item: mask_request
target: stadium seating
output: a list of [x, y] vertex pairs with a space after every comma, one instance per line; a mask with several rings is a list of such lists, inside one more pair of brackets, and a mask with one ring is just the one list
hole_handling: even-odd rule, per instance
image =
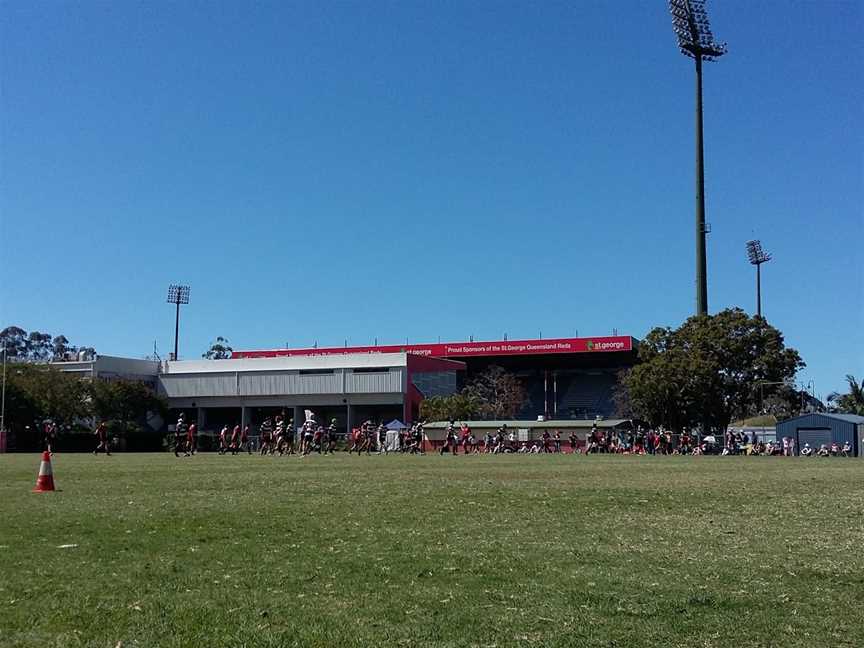
[[557, 418], [591, 419], [597, 416], [610, 417], [614, 411], [614, 404], [612, 399], [615, 382], [615, 376], [609, 373], [574, 373], [567, 376], [567, 386], [562, 391], [562, 380], [559, 376], [559, 382]]
[[[559, 419], [592, 419], [598, 416], [609, 418], [614, 414], [613, 396], [616, 379], [612, 372], [582, 372], [562, 372], [557, 374], [557, 408], [552, 409], [553, 394], [551, 383], [549, 387], [549, 396], [550, 416]], [[542, 375], [524, 377], [528, 397], [528, 401], [520, 413], [519, 418], [532, 419], [544, 414], [544, 385]]]

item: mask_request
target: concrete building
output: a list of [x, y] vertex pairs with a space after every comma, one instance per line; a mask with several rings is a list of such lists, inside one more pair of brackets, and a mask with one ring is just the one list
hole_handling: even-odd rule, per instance
[[82, 378], [107, 380], [118, 378], [132, 380], [141, 380], [149, 383], [155, 388], [160, 365], [157, 361], [100, 355], [86, 360], [56, 361], [50, 363], [51, 367], [67, 373], [72, 373]]

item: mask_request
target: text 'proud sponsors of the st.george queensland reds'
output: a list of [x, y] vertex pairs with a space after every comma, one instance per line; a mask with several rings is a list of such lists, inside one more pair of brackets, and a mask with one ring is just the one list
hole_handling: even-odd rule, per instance
[[252, 357], [341, 355], [356, 353], [398, 353], [403, 352], [419, 356], [448, 358], [472, 356], [521, 355], [568, 353], [579, 353], [628, 351], [632, 350], [632, 338], [624, 336], [593, 338], [563, 338], [559, 339], [477, 342], [460, 342], [420, 344], [330, 347], [319, 348], [236, 351], [231, 356], [235, 358]]

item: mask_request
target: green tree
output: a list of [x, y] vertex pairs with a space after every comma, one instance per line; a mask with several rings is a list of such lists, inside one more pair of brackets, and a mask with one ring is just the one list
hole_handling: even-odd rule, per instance
[[70, 346], [69, 341], [63, 334], [54, 337], [52, 345], [52, 351], [53, 359], [57, 360], [61, 360], [65, 359], [67, 353], [74, 352], [75, 348]]
[[7, 406], [10, 410], [10, 420], [19, 426], [36, 425], [44, 419], [51, 419], [62, 427], [71, 427], [90, 415], [89, 401], [85, 382], [76, 376], [62, 372], [45, 365], [18, 365], [9, 373], [7, 389]]
[[87, 385], [91, 413], [100, 420], [112, 423], [114, 427], [122, 430], [137, 429], [138, 423], [143, 421], [150, 412], [164, 417], [168, 410], [168, 403], [155, 393], [149, 385], [141, 381], [120, 379], [96, 380]]
[[766, 382], [789, 383], [804, 364], [796, 350], [785, 347], [782, 334], [760, 317], [750, 317], [740, 309], [727, 309], [713, 316], [703, 315], [691, 317], [678, 329], [660, 328], [652, 330], [640, 345], [639, 354], [640, 363], [626, 374], [622, 387], [627, 390], [632, 409], [636, 415], [656, 426], [662, 425], [673, 430], [698, 426], [706, 431], [723, 432], [734, 418], [742, 418], [760, 404], [759, 385]]
[[479, 403], [463, 393], [457, 393], [449, 396], [434, 397], [423, 400], [420, 405], [420, 413], [421, 419], [432, 421], [467, 420], [471, 420], [478, 416], [480, 410]]
[[229, 343], [228, 339], [220, 336], [213, 342], [212, 342], [208, 351], [202, 354], [202, 358], [214, 360], [215, 359], [227, 359], [231, 357], [233, 350]]
[[859, 383], [855, 376], [850, 374], [846, 378], [849, 390], [845, 395], [838, 392], [833, 392], [826, 398], [833, 409], [839, 412], [860, 415], [864, 416], [864, 379]]
[[30, 361], [37, 362], [46, 362], [51, 359], [53, 354], [52, 335], [46, 333], [42, 333], [38, 331], [31, 331], [28, 337], [27, 348], [27, 356]]
[[0, 349], [5, 348], [8, 361], [22, 361], [26, 360], [28, 351], [28, 345], [27, 332], [19, 327], [15, 326], [10, 326], [0, 331]]

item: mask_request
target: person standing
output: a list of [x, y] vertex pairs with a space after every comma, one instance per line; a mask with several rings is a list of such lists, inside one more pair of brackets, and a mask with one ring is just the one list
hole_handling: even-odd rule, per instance
[[374, 444], [375, 435], [375, 431], [374, 426], [371, 420], [368, 420], [364, 425], [364, 437], [363, 446], [365, 450], [366, 455], [371, 455], [371, 449]]
[[219, 436], [219, 454], [224, 455], [228, 448], [228, 443], [229, 427], [227, 423], [222, 427]]
[[188, 425], [186, 436], [186, 449], [185, 456], [190, 456], [195, 454], [197, 450], [197, 426], [194, 422]]
[[251, 446], [249, 442], [249, 426], [247, 423], [243, 428], [241, 432], [240, 441], [240, 451], [242, 451], [244, 448], [251, 456], [252, 452]]
[[451, 420], [446, 428], [444, 444], [440, 449], [440, 453], [442, 456], [449, 451], [455, 456], [457, 453], [457, 439], [455, 429], [455, 423]]
[[271, 443], [272, 439], [273, 426], [270, 417], [265, 418], [260, 427], [260, 435], [261, 441], [260, 454], [264, 455], [272, 452], [272, 447]]
[[274, 452], [278, 452], [280, 455], [284, 452], [283, 448], [284, 436], [284, 420], [281, 415], [276, 415], [275, 420], [275, 426], [273, 436], [273, 446]]
[[302, 454], [305, 456], [308, 455], [312, 452], [315, 432], [316, 423], [313, 418], [311, 418], [305, 422], [303, 428], [303, 450]]
[[283, 411], [283, 420], [287, 421], [284, 432], [285, 453], [289, 455], [295, 454], [294, 446], [296, 429], [294, 427], [294, 418], [285, 418], [284, 409]]
[[185, 454], [185, 449], [183, 446], [186, 440], [186, 435], [188, 427], [185, 421], [185, 414], [181, 412], [176, 423], [174, 433], [174, 451], [175, 457], [179, 457], [182, 449]]
[[100, 451], [104, 451], [107, 456], [112, 456], [108, 448], [108, 439], [107, 426], [105, 421], [100, 421], [94, 433], [97, 441], [97, 445], [93, 455], [98, 455]]
[[460, 441], [463, 448], [463, 454], [469, 454], [470, 447], [469, 438], [471, 435], [471, 431], [469, 427], [465, 422], [461, 422], [460, 427], [460, 434], [461, 438]]
[[382, 422], [378, 427], [378, 453], [388, 454], [389, 450], [387, 443], [387, 436], [388, 430], [385, 424]]
[[54, 448], [56, 441], [56, 425], [51, 421], [46, 421], [43, 425], [43, 448], [52, 455], [54, 454]]
[[241, 427], [239, 424], [235, 424], [232, 431], [231, 436], [230, 450], [232, 455], [237, 455], [239, 451], [239, 447], [241, 432]]
[[337, 433], [337, 422], [336, 418], [332, 418], [326, 432], [326, 453], [335, 454]]

